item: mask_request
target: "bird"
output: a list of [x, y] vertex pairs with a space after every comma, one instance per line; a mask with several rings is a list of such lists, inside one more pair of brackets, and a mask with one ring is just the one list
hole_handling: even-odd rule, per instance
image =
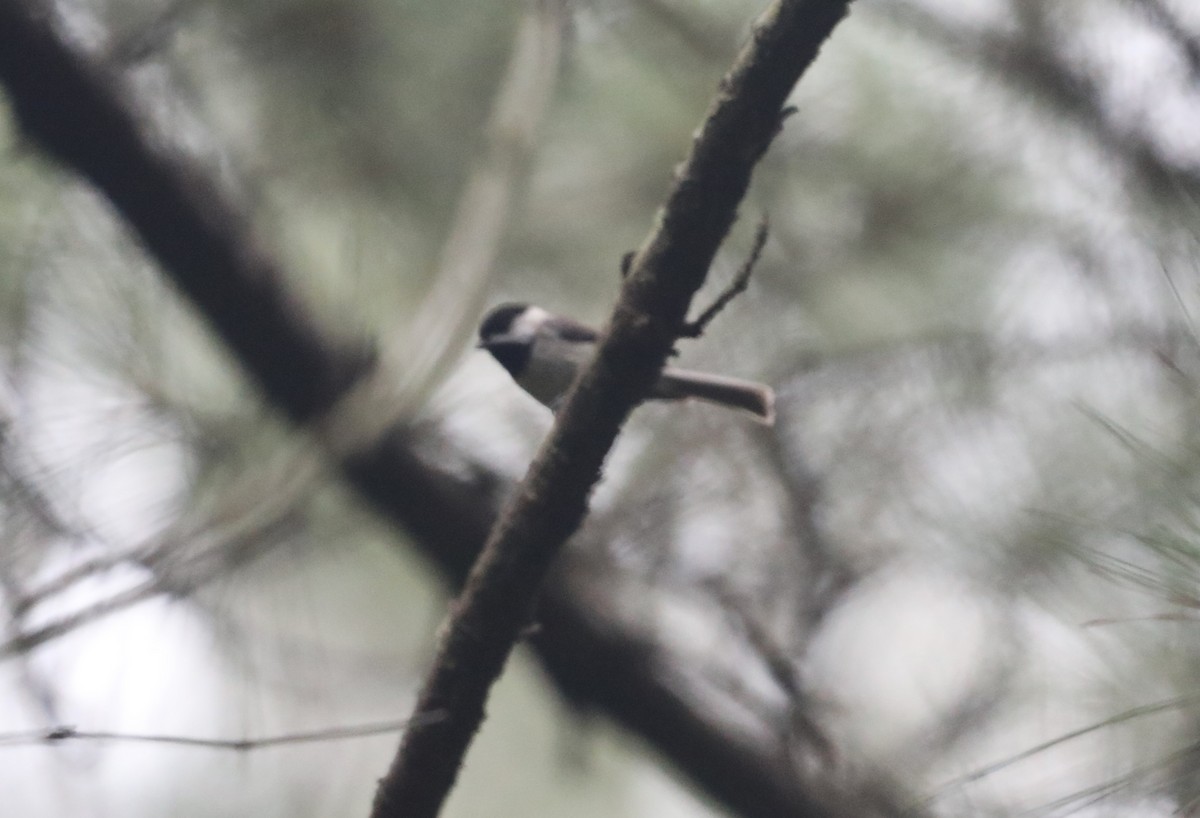
[[[595, 354], [600, 334], [593, 328], [576, 320], [527, 303], [507, 302], [493, 307], [480, 322], [478, 347], [487, 350], [526, 392], [553, 411], [557, 410], [578, 372]], [[668, 366], [664, 369], [649, 398], [669, 401], [695, 399], [747, 412], [766, 425], [774, 423], [774, 392], [768, 385]]]

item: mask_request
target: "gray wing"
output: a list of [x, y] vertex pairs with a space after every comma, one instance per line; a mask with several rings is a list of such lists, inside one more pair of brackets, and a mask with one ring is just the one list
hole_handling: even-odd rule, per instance
[[594, 328], [565, 316], [556, 315], [546, 321], [547, 325], [543, 331], [551, 329], [565, 340], [575, 342], [594, 342], [598, 340], [599, 334]]

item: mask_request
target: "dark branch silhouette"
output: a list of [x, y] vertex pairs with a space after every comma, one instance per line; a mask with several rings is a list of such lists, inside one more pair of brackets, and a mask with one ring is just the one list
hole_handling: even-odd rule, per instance
[[585, 518], [589, 493], [599, 480], [604, 460], [628, 414], [648, 394], [686, 324], [686, 313], [735, 217], [754, 168], [779, 129], [785, 103], [796, 81], [817, 55], [818, 49], [847, 11], [848, 1], [774, 2], [753, 27], [752, 37], [725, 78], [670, 192], [655, 227], [631, 263], [611, 319], [596, 354], [567, 395], [552, 430], [492, 532], [444, 628], [433, 667], [422, 688], [413, 717], [436, 710], [450, 715], [438, 725], [417, 725], [406, 734], [391, 769], [379, 785], [373, 818], [422, 818], [437, 815], [456, 778], [465, 752], [483, 717], [487, 694], [521, 633], [533, 615], [536, 596], [555, 556]]

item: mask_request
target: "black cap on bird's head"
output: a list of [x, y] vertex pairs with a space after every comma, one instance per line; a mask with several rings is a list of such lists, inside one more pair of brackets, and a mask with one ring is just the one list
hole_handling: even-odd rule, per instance
[[485, 349], [515, 378], [527, 367], [532, 351], [532, 337], [518, 337], [514, 332], [516, 322], [529, 311], [529, 304], [508, 302], [498, 305], [489, 311], [480, 324], [478, 348]]
[[479, 330], [480, 346], [487, 347], [489, 341], [497, 337], [509, 335], [512, 330], [514, 321], [529, 309], [527, 304], [510, 302], [501, 304], [491, 309], [481, 322]]

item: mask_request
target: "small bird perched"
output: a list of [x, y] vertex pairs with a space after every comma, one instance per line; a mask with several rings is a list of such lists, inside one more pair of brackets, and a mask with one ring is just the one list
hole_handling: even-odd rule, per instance
[[[504, 303], [490, 310], [480, 325], [478, 346], [489, 351], [524, 390], [554, 411], [574, 380], [579, 369], [590, 361], [596, 350], [599, 333], [592, 328], [567, 317], [554, 314], [536, 306], [520, 303]], [[752, 413], [760, 421], [770, 426], [774, 421], [774, 392], [770, 387], [752, 382], [675, 368], [665, 367], [650, 396], [655, 399], [678, 400], [693, 398]]]

